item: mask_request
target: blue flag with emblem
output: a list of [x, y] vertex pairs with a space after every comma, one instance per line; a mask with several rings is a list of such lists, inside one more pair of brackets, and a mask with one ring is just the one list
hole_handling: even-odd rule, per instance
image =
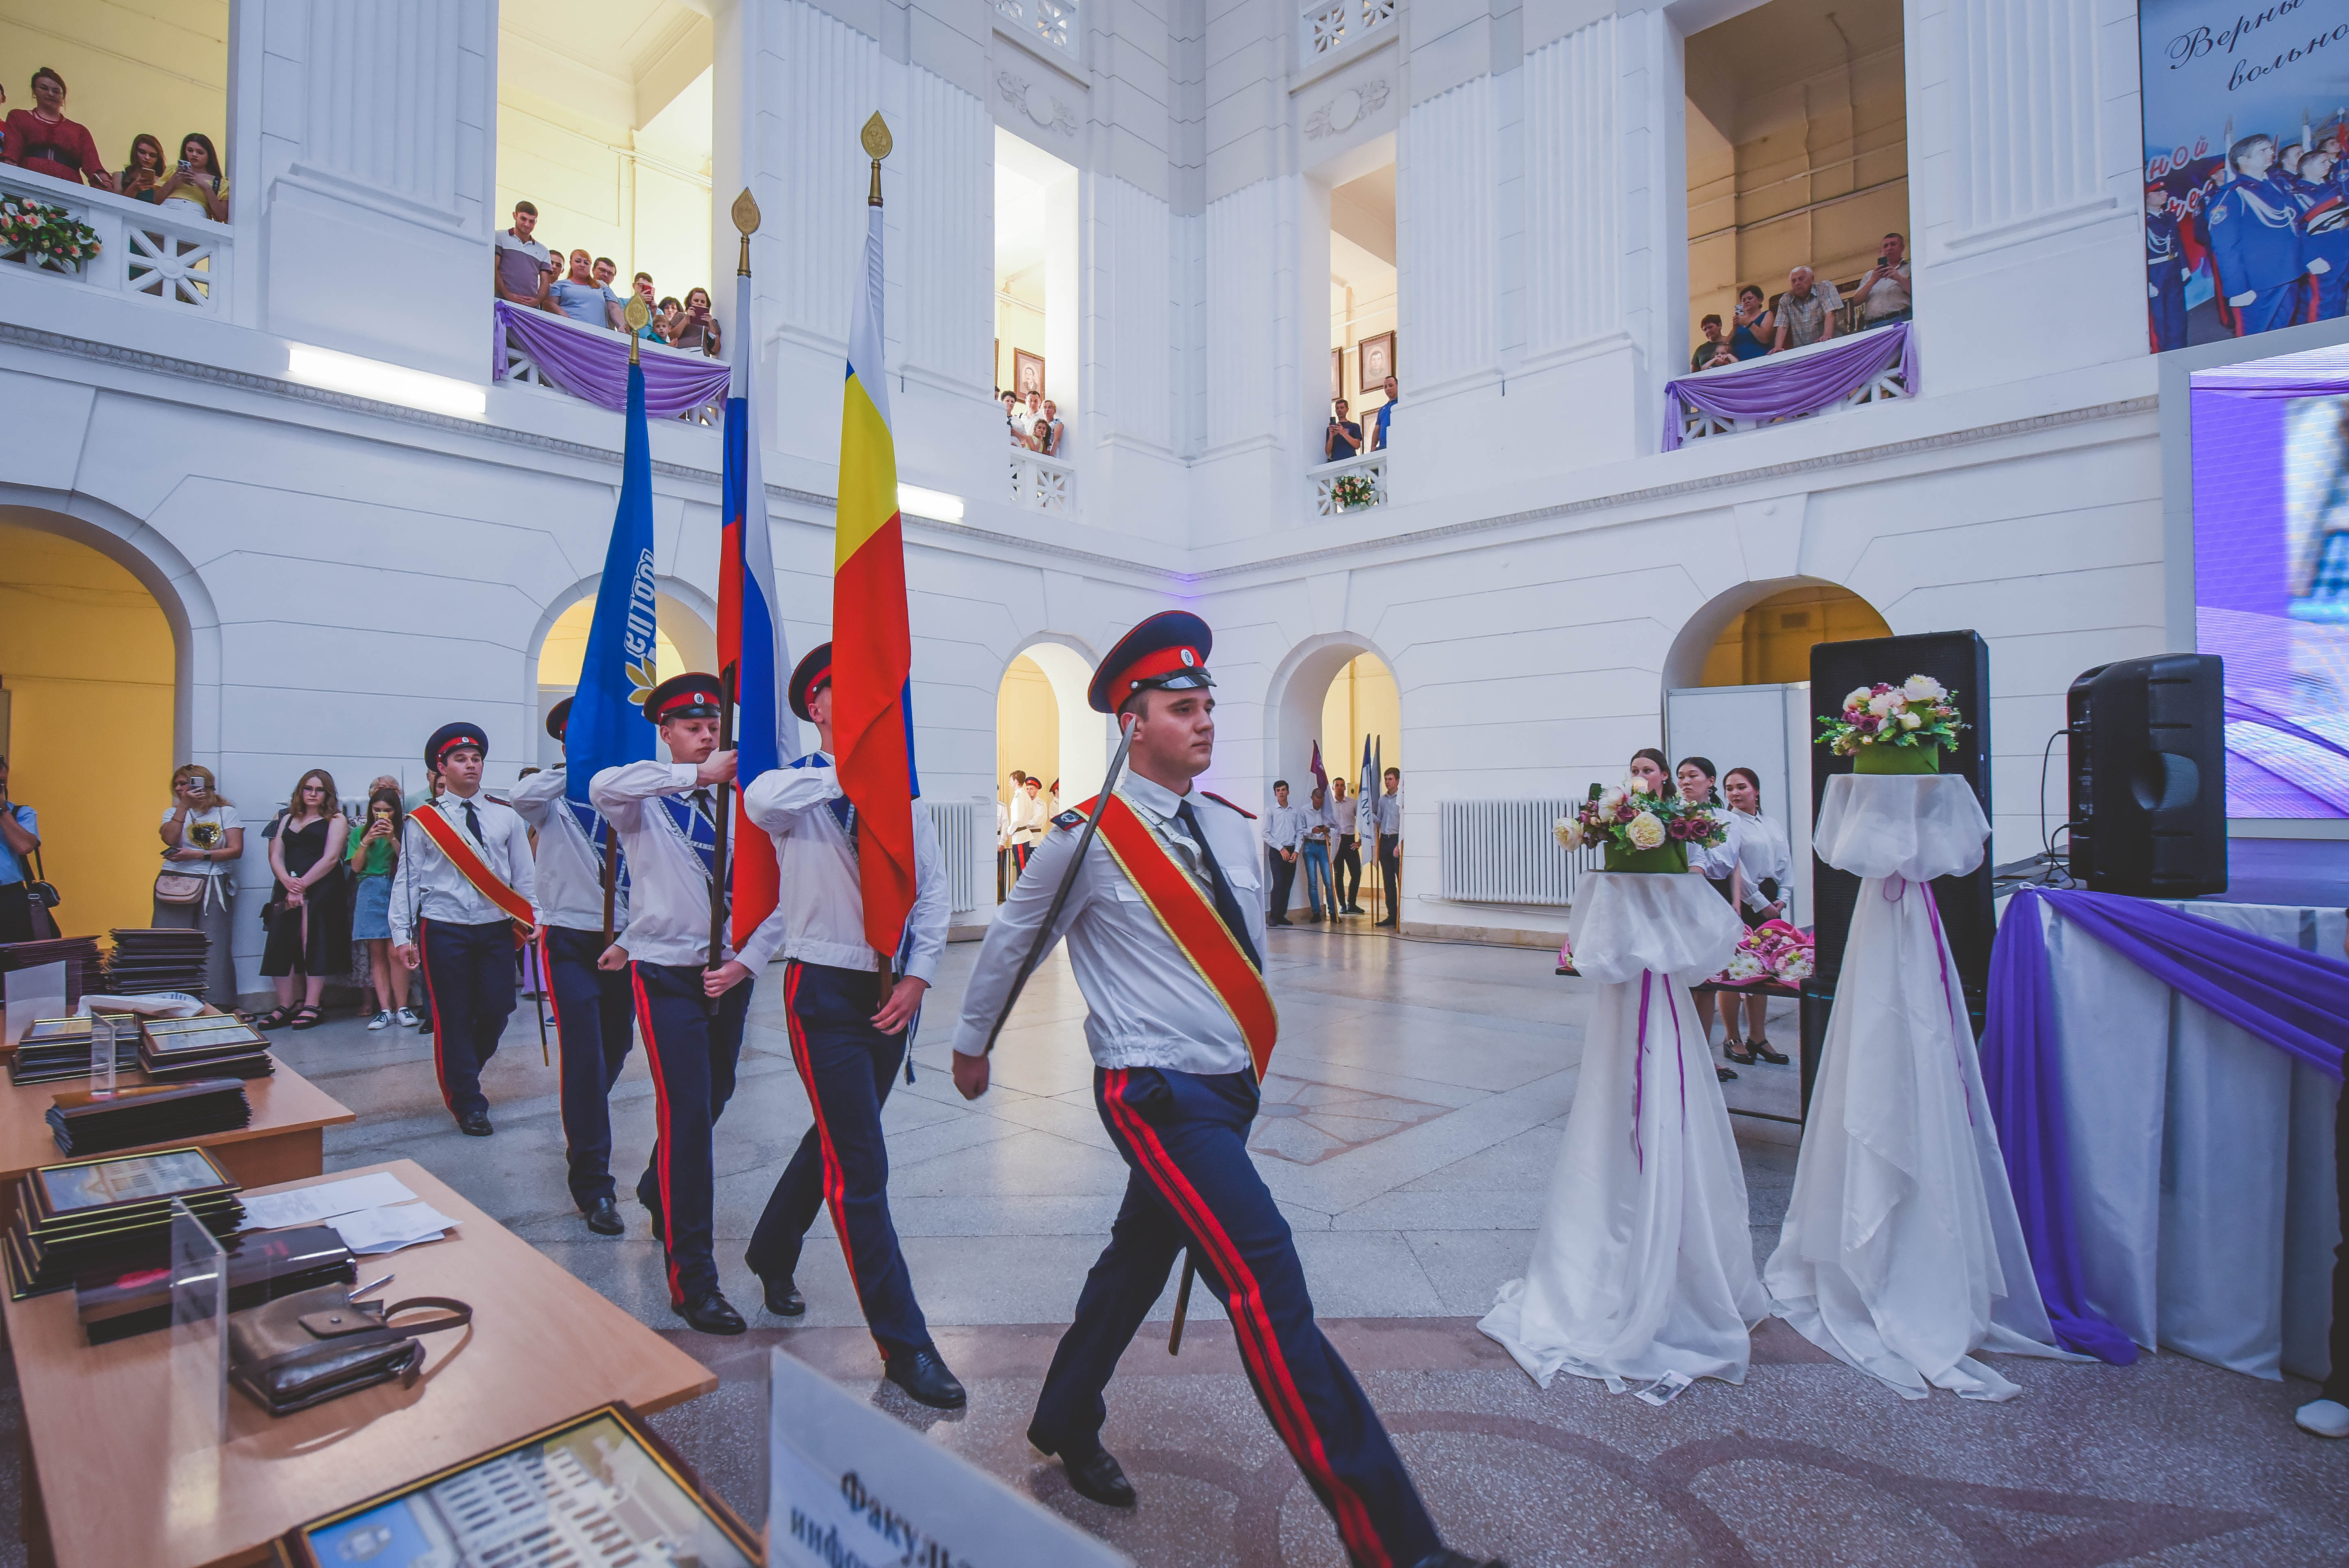
[[656, 682], [657, 614], [648, 437], [642, 366], [629, 365], [622, 486], [577, 686], [566, 727], [567, 766], [565, 798], [585, 806], [591, 779], [603, 769], [655, 758], [656, 727], [643, 718], [641, 704]]

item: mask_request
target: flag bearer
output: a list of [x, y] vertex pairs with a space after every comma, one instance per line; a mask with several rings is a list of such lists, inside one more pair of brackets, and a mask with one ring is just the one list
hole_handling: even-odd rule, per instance
[[626, 970], [654, 1076], [658, 1128], [653, 1160], [636, 1189], [667, 1252], [666, 1274], [672, 1309], [702, 1333], [740, 1334], [747, 1326], [721, 1292], [712, 1253], [713, 1126], [731, 1095], [752, 984], [781, 940], [781, 920], [771, 915], [739, 954], [721, 944], [718, 965], [708, 965], [717, 805], [713, 788], [733, 779], [736, 753], [718, 750], [722, 693], [716, 676], [691, 672], [661, 682], [643, 705], [674, 761], [631, 763], [601, 770], [590, 783], [590, 800], [620, 835], [632, 879], [629, 924], [598, 965]]
[[1066, 937], [1088, 1016], [1097, 1109], [1131, 1175], [1124, 1202], [1050, 1368], [1028, 1436], [1043, 1453], [1060, 1455], [1075, 1491], [1099, 1502], [1132, 1507], [1135, 1492], [1100, 1440], [1106, 1387], [1119, 1359], [1186, 1248], [1226, 1304], [1247, 1370], [1263, 1409], [1335, 1523], [1351, 1563], [1370, 1568], [1474, 1568], [1471, 1560], [1445, 1548], [1374, 1410], [1318, 1326], [1290, 1231], [1245, 1149], [1278, 1023], [1260, 967], [1264, 938], [1253, 832], [1244, 812], [1192, 786], [1210, 763], [1214, 740], [1208, 626], [1188, 613], [1165, 612], [1137, 625], [1103, 660], [1090, 690], [1091, 707], [1133, 721], [1128, 771], [1100, 817], [1100, 846], [1076, 861], [1083, 809], [1064, 813], [988, 932], [954, 1042], [957, 1087], [968, 1099], [986, 1092], [993, 1025], [1060, 885], [1074, 880], [1051, 938]]
[[785, 1014], [793, 1055], [815, 1121], [778, 1181], [750, 1241], [747, 1261], [762, 1280], [769, 1310], [788, 1317], [806, 1311], [793, 1279], [805, 1233], [821, 1208], [829, 1206], [859, 1302], [892, 1381], [920, 1403], [941, 1408], [961, 1408], [967, 1396], [939, 1356], [914, 1293], [886, 1201], [887, 1161], [880, 1117], [947, 940], [950, 898], [942, 851], [927, 811], [912, 811], [917, 886], [894, 984], [884, 995], [878, 954], [865, 944], [854, 806], [842, 792], [833, 756], [831, 644], [826, 642], [799, 662], [787, 690], [792, 711], [818, 729], [819, 750], [751, 781], [744, 797], [750, 820], [775, 840], [784, 917]]

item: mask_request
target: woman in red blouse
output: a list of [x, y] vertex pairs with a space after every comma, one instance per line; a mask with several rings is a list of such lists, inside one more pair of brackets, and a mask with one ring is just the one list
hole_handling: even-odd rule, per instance
[[31, 83], [36, 107], [10, 112], [5, 123], [5, 137], [0, 139], [0, 160], [73, 183], [87, 183], [111, 192], [117, 186], [87, 128], [63, 115], [67, 90], [61, 76], [46, 66], [36, 72]]

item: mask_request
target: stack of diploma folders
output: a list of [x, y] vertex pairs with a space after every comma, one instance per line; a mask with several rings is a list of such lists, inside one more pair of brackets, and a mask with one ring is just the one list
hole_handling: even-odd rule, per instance
[[140, 1269], [169, 1271], [173, 1199], [179, 1200], [215, 1237], [233, 1236], [244, 1220], [238, 1187], [203, 1149], [187, 1148], [122, 1159], [88, 1160], [35, 1169], [17, 1181], [16, 1216], [0, 1240], [12, 1299], [66, 1288], [81, 1277], [119, 1276]]
[[67, 1092], [56, 1096], [46, 1116], [59, 1150], [69, 1156], [86, 1156], [195, 1138], [246, 1127], [253, 1114], [240, 1079], [207, 1078], [186, 1081]]
[[[8, 1061], [11, 1084], [34, 1084], [89, 1077], [91, 1068], [91, 1047], [94, 1019], [86, 1016], [34, 1020]], [[140, 1066], [139, 1037], [127, 1026], [115, 1031], [114, 1049], [118, 1072]]]
[[265, 1037], [243, 1021], [220, 1015], [172, 1019], [151, 1018], [140, 1021], [136, 1048], [138, 1062], [151, 1080], [161, 1082], [200, 1078], [254, 1078], [273, 1076], [274, 1066]]

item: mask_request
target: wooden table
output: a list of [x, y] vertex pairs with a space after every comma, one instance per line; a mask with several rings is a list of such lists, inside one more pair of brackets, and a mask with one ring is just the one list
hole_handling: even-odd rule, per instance
[[[477, 1314], [469, 1328], [423, 1336], [429, 1358], [414, 1388], [384, 1384], [286, 1418], [272, 1418], [240, 1392], [229, 1392], [229, 1440], [218, 1452], [217, 1484], [171, 1489], [165, 1424], [155, 1413], [164, 1396], [166, 1332], [89, 1346], [78, 1325], [70, 1291], [4, 1305], [29, 1439], [23, 1509], [35, 1559], [70, 1568], [181, 1568], [267, 1562], [270, 1542], [292, 1526], [615, 1399], [653, 1412], [717, 1388], [714, 1374], [534, 1250], [410, 1160], [362, 1168], [388, 1172], [461, 1226], [453, 1236], [359, 1263], [365, 1280], [397, 1273], [386, 1301], [439, 1294], [471, 1303]], [[280, 1185], [279, 1191], [362, 1173], [356, 1171]]]
[[[206, 1148], [239, 1184], [251, 1189], [318, 1175], [323, 1168], [322, 1131], [326, 1126], [354, 1122], [357, 1115], [280, 1060], [272, 1077], [243, 1080], [253, 1119], [244, 1128], [109, 1152], [129, 1154], [192, 1145]], [[18, 1179], [32, 1169], [76, 1158], [60, 1152], [45, 1117], [57, 1093], [88, 1089], [86, 1079], [69, 1079], [45, 1084], [9, 1085], [0, 1080], [0, 1226], [15, 1218]], [[147, 1083], [143, 1071], [120, 1074], [124, 1085]]]

